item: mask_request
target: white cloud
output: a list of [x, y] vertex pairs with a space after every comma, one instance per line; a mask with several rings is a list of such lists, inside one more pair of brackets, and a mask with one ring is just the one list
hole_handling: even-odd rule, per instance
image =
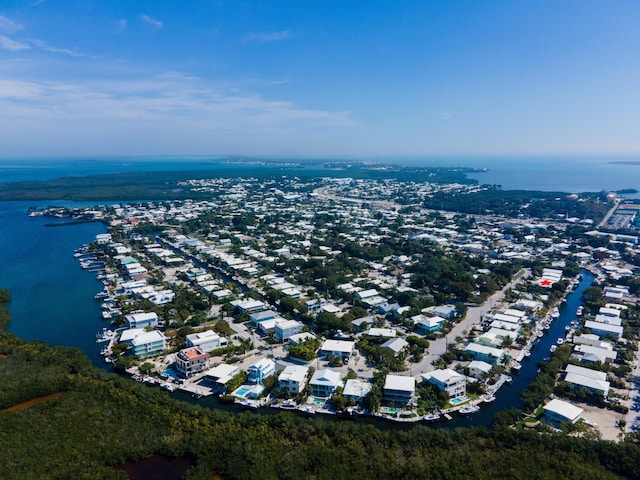
[[30, 46], [24, 43], [17, 41], [11, 39], [11, 38], [4, 36], [0, 36], [0, 49], [5, 50], [12, 51], [16, 51], [27, 50], [31, 48]]
[[36, 47], [44, 51], [55, 53], [64, 54], [72, 57], [76, 57], [91, 58], [90, 56], [83, 54], [67, 48], [60, 48], [52, 46], [40, 40], [36, 39], [31, 39], [30, 42]]
[[288, 30], [282, 30], [284, 31], [265, 32], [251, 33], [245, 36], [244, 39], [245, 42], [249, 42], [264, 43], [280, 41], [292, 38], [294, 35]]
[[30, 142], [35, 133], [44, 140], [36, 147], [45, 150], [49, 146], [54, 150], [67, 152], [80, 147], [77, 143], [79, 134], [84, 139], [82, 147], [89, 151], [94, 147], [99, 150], [98, 138], [104, 142], [105, 153], [142, 152], [162, 144], [167, 152], [191, 152], [197, 149], [210, 152], [256, 152], [274, 145], [305, 144], [308, 139], [328, 130], [337, 134], [345, 134], [358, 126], [347, 111], [333, 111], [302, 107], [288, 101], [267, 99], [260, 95], [206, 83], [201, 79], [176, 72], [167, 72], [160, 75], [114, 81], [98, 80], [80, 83], [59, 83], [48, 81], [0, 81], [0, 130], [10, 142], [0, 146], [0, 155], [13, 151], [32, 152], [35, 147]]
[[117, 27], [119, 31], [123, 31], [124, 30], [128, 27], [128, 23], [127, 19], [119, 19], [117, 22]]
[[157, 29], [161, 29], [163, 26], [163, 22], [154, 18], [151, 17], [145, 14], [141, 14], [140, 17], [143, 21]]
[[0, 32], [14, 33], [20, 30], [24, 27], [20, 24], [19, 24], [4, 16], [0, 15]]

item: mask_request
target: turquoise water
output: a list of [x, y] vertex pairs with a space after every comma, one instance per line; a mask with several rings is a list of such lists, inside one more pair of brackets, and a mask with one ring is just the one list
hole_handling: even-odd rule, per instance
[[452, 399], [451, 398], [450, 403], [454, 406], [456, 406], [465, 402], [469, 400], [466, 398], [457, 397]]
[[249, 392], [249, 388], [245, 387], [242, 387], [236, 391], [235, 394], [239, 396], [243, 397]]

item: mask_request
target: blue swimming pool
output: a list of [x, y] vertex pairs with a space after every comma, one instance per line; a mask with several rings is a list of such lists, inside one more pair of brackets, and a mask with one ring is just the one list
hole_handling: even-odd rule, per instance
[[237, 390], [236, 389], [235, 395], [243, 397], [249, 392], [249, 388], [247, 387], [242, 387]]
[[465, 397], [457, 397], [452, 399], [451, 398], [450, 402], [453, 406], [457, 406], [469, 400]]

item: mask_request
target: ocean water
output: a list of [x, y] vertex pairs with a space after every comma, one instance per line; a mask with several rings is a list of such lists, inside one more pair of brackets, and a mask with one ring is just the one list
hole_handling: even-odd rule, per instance
[[[100, 304], [92, 298], [103, 287], [94, 274], [81, 269], [79, 263], [73, 255], [75, 249], [95, 239], [95, 235], [106, 230], [100, 222], [56, 227], [44, 227], [45, 223], [51, 223], [52, 219], [26, 216], [29, 206], [43, 205], [27, 202], [0, 202], [0, 287], [10, 290], [12, 294], [12, 303], [8, 306], [13, 317], [8, 330], [27, 340], [42, 340], [51, 344], [79, 347], [98, 365], [104, 365], [99, 355], [100, 347], [95, 342], [95, 335], [105, 325], [100, 316]], [[69, 206], [76, 205], [69, 202], [55, 202]]]
[[[481, 183], [501, 185], [505, 189], [523, 189], [574, 193], [587, 192], [597, 192], [603, 190], [640, 189], [640, 156], [556, 156], [526, 156], [503, 157], [469, 156], [430, 156], [426, 157], [370, 157], [344, 158], [345, 161], [370, 160], [387, 163], [396, 163], [413, 166], [446, 167], [467, 167], [487, 169], [487, 172], [472, 172], [469, 176]], [[0, 182], [43, 180], [71, 176], [80, 176], [141, 171], [145, 172], [181, 170], [195, 170], [235, 168], [242, 162], [251, 163], [251, 168], [269, 169], [269, 164], [263, 164], [261, 159], [247, 159], [215, 157], [132, 157], [128, 158], [44, 159], [0, 159]], [[298, 164], [303, 169], [323, 162], [319, 159], [285, 158], [267, 160], [273, 164]], [[638, 162], [638, 164], [624, 164], [615, 162]], [[327, 159], [332, 162], [341, 159]]]

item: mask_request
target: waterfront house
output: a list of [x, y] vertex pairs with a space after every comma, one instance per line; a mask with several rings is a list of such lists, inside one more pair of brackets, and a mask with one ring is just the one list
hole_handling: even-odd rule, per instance
[[249, 383], [254, 384], [259, 384], [263, 382], [267, 378], [275, 374], [276, 370], [276, 365], [274, 361], [268, 358], [264, 358], [251, 365], [248, 369], [248, 379]]
[[469, 363], [468, 368], [469, 372], [469, 376], [478, 380], [482, 380], [487, 377], [491, 373], [492, 365], [486, 362], [478, 360], [474, 360]]
[[239, 369], [237, 366], [225, 364], [221, 364], [208, 370], [204, 376], [204, 382], [216, 388], [220, 391], [224, 391], [226, 389], [226, 385], [233, 377], [239, 373]]
[[158, 325], [158, 315], [154, 312], [137, 312], [125, 316], [128, 329], [139, 328], [154, 327]]
[[260, 322], [276, 318], [277, 314], [272, 310], [265, 310], [257, 312], [249, 314], [249, 318], [253, 325], [257, 326]]
[[299, 395], [304, 388], [307, 382], [307, 376], [309, 371], [308, 367], [293, 365], [288, 365], [280, 374], [278, 378], [278, 388], [282, 391], [286, 390], [293, 396]]
[[569, 424], [575, 424], [581, 417], [584, 410], [565, 401], [557, 399], [553, 399], [543, 407], [544, 414], [542, 419], [555, 427], [559, 427], [562, 423]]
[[210, 352], [216, 349], [222, 348], [227, 346], [228, 342], [226, 338], [220, 336], [211, 330], [187, 335], [186, 338], [186, 343], [187, 347], [199, 347], [204, 352]]
[[124, 330], [119, 340], [128, 344], [130, 353], [134, 355], [143, 357], [156, 354], [166, 349], [166, 338], [161, 332], [156, 330], [148, 332], [140, 328]]
[[601, 338], [607, 337], [611, 337], [617, 340], [619, 340], [623, 333], [623, 327], [607, 323], [603, 323], [592, 321], [587, 320], [584, 325], [586, 329], [590, 329], [592, 333], [596, 335]]
[[466, 392], [466, 377], [450, 369], [438, 369], [422, 375], [423, 380], [436, 386], [440, 390], [447, 393], [450, 398], [464, 396]]
[[357, 379], [348, 379], [345, 384], [343, 392], [343, 396], [348, 399], [350, 399], [357, 403], [361, 403], [364, 398], [368, 395], [373, 385], [369, 382]]
[[413, 377], [388, 374], [385, 379], [385, 382], [383, 390], [383, 396], [386, 401], [401, 404], [408, 404], [412, 399], [415, 393], [415, 380]]
[[205, 352], [199, 347], [191, 347], [180, 350], [176, 356], [176, 361], [175, 366], [177, 371], [182, 377], [189, 378], [203, 372], [207, 368], [210, 355]]
[[474, 359], [484, 361], [491, 364], [496, 364], [501, 362], [504, 357], [504, 351], [501, 349], [478, 344], [476, 343], [470, 343], [465, 347], [465, 351], [471, 355]]
[[312, 388], [312, 395], [319, 397], [329, 397], [338, 386], [342, 386], [342, 381], [340, 377], [340, 372], [326, 368], [316, 371], [309, 382]]

